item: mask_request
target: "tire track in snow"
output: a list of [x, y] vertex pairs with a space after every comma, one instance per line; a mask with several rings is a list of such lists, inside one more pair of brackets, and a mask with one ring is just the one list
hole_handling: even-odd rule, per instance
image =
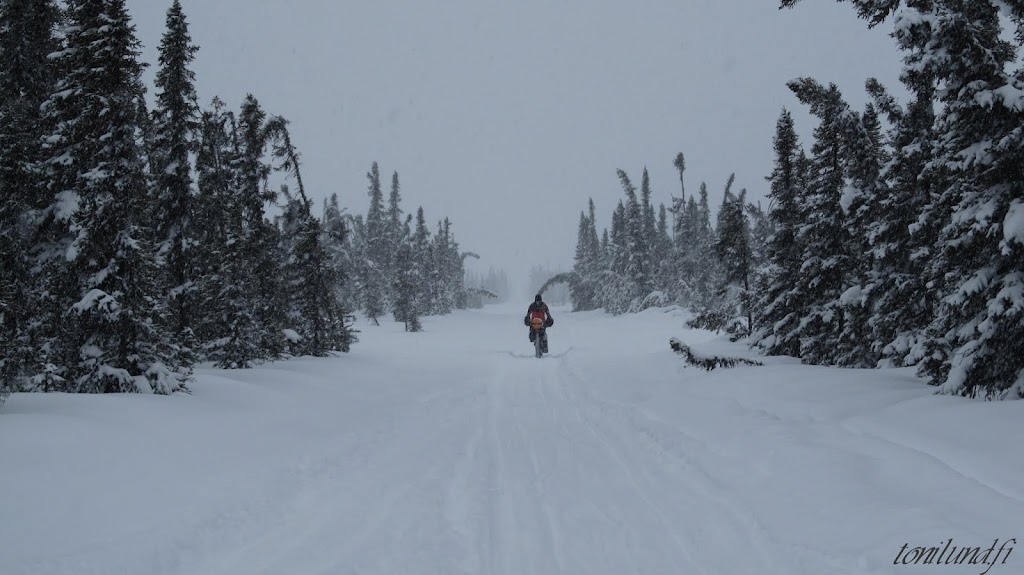
[[646, 490], [641, 487], [634, 473], [617, 448], [612, 445], [597, 429], [593, 422], [583, 414], [577, 396], [572, 396], [566, 393], [566, 383], [563, 378], [558, 387], [566, 405], [571, 405], [575, 418], [602, 447], [631, 485], [638, 500], [642, 502], [651, 514], [657, 518], [662, 527], [670, 536], [678, 553], [684, 557], [686, 561], [704, 575], [709, 575], [713, 572], [698, 562], [689, 547], [679, 535], [672, 522], [667, 518], [662, 510], [649, 497]]
[[[383, 425], [352, 434], [350, 449], [339, 446], [322, 452], [321, 458], [288, 473], [279, 481], [281, 497], [267, 496], [270, 506], [254, 514], [254, 524], [245, 529], [244, 546], [229, 546], [227, 552], [209, 557], [204, 569], [187, 569], [187, 573], [273, 573], [290, 572], [331, 573], [380, 560], [385, 554], [371, 551], [375, 549], [408, 547], [410, 529], [418, 523], [432, 523], [437, 538], [456, 547], [463, 539], [444, 519], [443, 488], [451, 483], [447, 473], [454, 465], [460, 444], [447, 439], [458, 435], [463, 418], [472, 413], [483, 393], [478, 390], [474, 393], [445, 394], [449, 401], [440, 401], [442, 394], [411, 401]], [[456, 450], [432, 451], [429, 458], [409, 456], [428, 452], [424, 446], [452, 446]], [[415, 547], [391, 556], [394, 561], [410, 561]], [[431, 427], [417, 426], [415, 422], [431, 422]], [[472, 562], [463, 555], [462, 564]]]
[[[271, 543], [278, 541], [284, 526], [296, 523], [308, 517], [308, 506], [314, 502], [310, 495], [319, 492], [347, 467], [368, 461], [373, 450], [383, 444], [384, 430], [392, 428], [393, 422], [388, 419], [372, 433], [351, 433], [337, 440], [337, 450], [327, 456], [291, 465], [281, 470], [273, 481], [261, 489], [258, 495], [235, 502], [208, 515], [205, 520], [189, 528], [189, 542], [180, 539], [175, 545], [180, 551], [188, 550], [190, 555], [202, 557], [203, 563], [197, 566], [186, 563], [166, 571], [149, 569], [149, 573], [167, 572], [208, 573], [220, 573], [246, 570], [251, 556], [266, 551]], [[227, 554], [212, 553], [221, 549], [228, 550]], [[212, 562], [215, 567], [207, 567]]]
[[490, 405], [488, 420], [489, 468], [491, 495], [488, 549], [490, 572], [495, 575], [516, 574], [526, 572], [565, 572], [565, 561], [560, 552], [560, 537], [546, 483], [552, 473], [544, 471], [539, 450], [546, 442], [540, 440], [535, 430], [546, 426], [535, 418], [543, 411], [536, 408], [544, 404], [538, 390], [537, 369], [548, 372], [552, 368], [534, 363], [520, 364], [506, 361], [500, 362], [489, 383]]
[[[561, 553], [561, 542], [552, 507], [545, 489], [544, 482], [553, 473], [550, 471], [542, 476], [536, 450], [533, 446], [539, 445], [535, 441], [528, 450], [533, 473], [533, 480], [532, 484], [538, 490], [535, 499], [539, 503], [543, 517], [551, 555], [557, 568], [557, 574], [566, 572], [564, 559]], [[538, 391], [539, 405], [546, 403], [544, 390], [546, 381], [542, 379], [529, 387]], [[524, 445], [528, 445], [527, 438], [521, 417], [517, 417], [517, 426]]]
[[502, 538], [505, 528], [506, 517], [502, 479], [503, 446], [498, 428], [498, 420], [500, 409], [500, 396], [501, 380], [496, 376], [488, 384], [488, 432], [487, 436], [490, 456], [488, 462], [487, 486], [488, 498], [488, 535], [485, 555], [487, 559], [488, 575], [503, 575], [508, 572], [508, 563]]
[[[560, 435], [574, 446], [573, 452], [580, 453], [579, 447], [584, 443], [578, 434], [572, 433], [568, 428], [567, 421], [569, 421], [570, 405], [562, 393], [553, 394], [549, 390], [560, 390], [558, 374], [557, 369], [550, 372], [539, 387], [540, 392], [543, 403], [549, 407], [549, 418], [561, 431]], [[634, 575], [640, 575], [641, 571], [636, 559], [639, 555], [627, 525], [620, 517], [615, 517], [599, 504], [584, 490], [578, 491], [591, 510], [595, 511], [618, 530], [626, 533], [626, 547], [631, 558], [630, 567]], [[603, 445], [598, 437], [596, 442], [587, 445], [600, 452]], [[565, 564], [565, 560], [559, 560], [560, 568]], [[560, 360], [557, 367], [561, 367], [565, 360]], [[547, 511], [554, 515], [549, 507]]]
[[468, 442], [461, 458], [454, 467], [452, 477], [449, 479], [444, 508], [444, 515], [449, 527], [468, 554], [471, 548], [476, 552], [463, 559], [464, 573], [483, 573], [485, 552], [480, 547], [479, 533], [483, 532], [483, 511], [486, 507], [486, 500], [489, 495], [483, 487], [487, 471], [483, 446], [486, 440], [487, 430], [482, 417], [477, 429]]
[[[706, 455], [713, 455], [704, 442], [682, 430], [629, 405], [614, 401], [598, 399], [584, 391], [572, 394], [578, 405], [590, 405], [601, 414], [596, 419], [603, 421], [616, 421], [619, 429], [626, 433], [608, 435], [612, 437], [629, 436], [639, 438], [636, 446], [646, 445], [659, 454], [662, 464], [684, 471], [679, 476], [686, 479], [689, 485], [727, 514], [733, 524], [740, 526], [747, 535], [743, 540], [753, 544], [763, 559], [762, 566], [772, 565], [767, 571], [780, 573], [819, 572], [854, 574], [870, 573], [863, 556], [854, 557], [840, 556], [826, 550], [814, 549], [801, 544], [785, 542], [775, 538], [753, 512], [735, 497], [735, 492], [718, 480], [688, 455], [682, 444]], [[568, 363], [564, 366], [566, 375], [564, 386], [568, 388], [571, 382], [577, 383], [577, 389], [585, 389], [584, 377]], [[656, 431], [654, 427], [662, 427], [676, 437], [676, 441], [668, 440]], [[715, 513], [703, 513], [702, 518], [716, 517]], [[651, 477], [651, 472], [643, 472], [645, 476]]]
[[[665, 539], [632, 505], [637, 493], [615, 468], [609, 468], [608, 449], [573, 418], [573, 406], [558, 392], [559, 362], [525, 361], [509, 360], [497, 368], [488, 389], [491, 395], [488, 419], [488, 437], [492, 490], [488, 544], [490, 574], [552, 573], [635, 574], [664, 571], [665, 553], [650, 553], [665, 548], [646, 541], [652, 536], [658, 541]], [[644, 565], [657, 565], [659, 569], [644, 569]]]

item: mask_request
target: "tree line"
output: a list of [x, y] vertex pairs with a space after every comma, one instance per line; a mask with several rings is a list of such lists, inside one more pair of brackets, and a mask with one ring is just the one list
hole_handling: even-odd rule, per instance
[[711, 329], [726, 329], [732, 333], [745, 330], [743, 304], [748, 300], [756, 270], [763, 268], [765, 242], [770, 231], [768, 217], [759, 205], [747, 201], [747, 189], [733, 191], [734, 175], [726, 182], [716, 221], [712, 221], [708, 185], [702, 181], [698, 193], [687, 195], [685, 184], [686, 157], [680, 152], [673, 161], [680, 175], [680, 197], [673, 196], [671, 207], [660, 204], [656, 209], [652, 202], [652, 187], [647, 168], [643, 169], [639, 191], [624, 170], [617, 171], [624, 195], [611, 214], [611, 226], [598, 235], [596, 208], [592, 199], [580, 215], [573, 271], [554, 276], [547, 285], [563, 281], [568, 283], [574, 310], [579, 311], [603, 308], [613, 314], [631, 313], [652, 307], [676, 304], [692, 307], [698, 314], [693, 322]]
[[509, 302], [511, 291], [509, 278], [504, 269], [495, 270], [492, 266], [485, 275], [469, 271], [465, 273], [464, 284], [470, 292], [466, 308], [473, 309], [479, 309], [488, 303], [497, 304]]
[[[236, 113], [215, 97], [208, 108], [199, 106], [192, 66], [196, 52], [180, 2], [171, 4], [160, 44], [153, 109], [146, 103], [141, 47], [123, 0], [0, 0], [0, 402], [9, 391], [123, 392], [186, 393], [195, 363], [206, 360], [221, 368], [240, 368], [292, 356], [347, 352], [357, 340], [353, 312], [360, 309], [373, 320], [388, 312], [416, 331], [420, 315], [447, 313], [462, 303], [462, 260], [447, 218], [431, 234], [420, 207], [414, 223], [400, 211], [397, 172], [388, 209], [383, 208], [377, 163], [369, 174], [370, 209], [366, 217], [350, 217], [332, 195], [319, 214], [301, 179], [301, 157], [291, 138], [287, 119], [267, 113], [253, 95], [247, 95]], [[271, 190], [275, 176], [291, 183]]]
[[445, 218], [437, 222], [433, 233], [429, 227], [421, 205], [414, 216], [403, 212], [401, 205], [401, 189], [398, 172], [392, 174], [390, 192], [385, 204], [378, 163], [374, 162], [368, 175], [369, 208], [366, 215], [349, 216], [342, 211], [335, 193], [325, 203], [324, 220], [330, 227], [351, 231], [334, 247], [344, 269], [352, 270], [352, 281], [342, 286], [341, 299], [352, 309], [359, 309], [378, 326], [380, 318], [390, 313], [395, 321], [404, 323], [406, 331], [417, 332], [422, 330], [421, 317], [429, 315], [445, 315], [456, 309], [466, 309], [487, 290], [466, 285], [465, 259], [480, 257], [472, 252], [462, 252], [454, 236], [451, 219]]
[[[876, 79], [865, 82], [870, 101], [863, 110], [853, 110], [836, 85], [800, 77], [787, 85], [818, 121], [809, 150], [799, 141], [790, 112], [784, 109], [776, 125], [774, 171], [768, 176], [770, 205], [765, 212], [726, 186], [715, 227], [711, 225], [706, 189], [653, 212], [646, 172], [638, 195], [627, 174], [619, 172], [625, 196], [612, 214], [611, 230], [598, 237], [593, 203], [581, 214], [574, 271], [561, 279], [569, 281], [576, 309], [604, 308], [617, 314], [670, 303], [690, 306], [696, 313], [691, 325], [725, 330], [766, 354], [797, 356], [805, 363], [861, 368], [911, 366], [941, 393], [993, 399], [1024, 398], [1024, 114], [1024, 70], [1017, 58], [1024, 36], [1005, 33], [1004, 21], [1024, 31], [1024, 7], [1012, 2], [933, 0], [850, 0], [871, 27], [895, 18], [893, 35], [905, 56], [901, 81], [912, 97], [902, 104]], [[675, 159], [682, 179], [685, 167], [682, 154]], [[785, 8], [800, 0], [781, 0]]]

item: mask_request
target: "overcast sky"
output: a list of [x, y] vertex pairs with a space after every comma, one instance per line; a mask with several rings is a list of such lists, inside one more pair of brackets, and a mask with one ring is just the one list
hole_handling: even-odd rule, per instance
[[[829, 0], [806, 0], [797, 9], [778, 11], [776, 0], [450, 0], [437, 2], [406, 0], [183, 0], [194, 42], [201, 47], [194, 66], [204, 107], [216, 94], [236, 110], [247, 92], [255, 95], [267, 111], [290, 119], [293, 139], [303, 156], [303, 177], [309, 193], [319, 200], [336, 192], [349, 212], [366, 213], [366, 173], [375, 160], [388, 180], [398, 170], [407, 212], [423, 204], [430, 223], [449, 215], [461, 247], [482, 256], [472, 269], [504, 268], [520, 287], [531, 265], [571, 267], [579, 214], [590, 196], [596, 201], [599, 227], [610, 225], [610, 212], [622, 194], [615, 169], [626, 169], [638, 186], [643, 166], [649, 167], [656, 203], [668, 203], [681, 189], [672, 161], [679, 151], [687, 156], [687, 194], [706, 180], [716, 207], [729, 174], [736, 172], [735, 189], [747, 188], [751, 199], [763, 199], [771, 166], [773, 128], [783, 105], [794, 111], [801, 134], [808, 138], [814, 125], [784, 83], [802, 75], [837, 84], [858, 108], [865, 102], [863, 80], [874, 75], [901, 95], [897, 82], [900, 61], [887, 27], [868, 31], [849, 6]], [[127, 0], [152, 69], [170, 0]]]

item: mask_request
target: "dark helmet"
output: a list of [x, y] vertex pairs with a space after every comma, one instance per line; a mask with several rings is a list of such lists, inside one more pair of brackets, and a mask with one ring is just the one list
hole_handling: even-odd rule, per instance
[[540, 302], [542, 301], [542, 297], [541, 294], [537, 294], [535, 297], [535, 302]]

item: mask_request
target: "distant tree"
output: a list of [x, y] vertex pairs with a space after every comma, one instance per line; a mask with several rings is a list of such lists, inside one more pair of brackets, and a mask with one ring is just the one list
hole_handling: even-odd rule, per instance
[[608, 266], [611, 271], [621, 276], [627, 274], [628, 254], [627, 250], [628, 238], [626, 220], [626, 207], [621, 199], [612, 214], [609, 240], [604, 251], [608, 257]]
[[368, 194], [370, 198], [370, 205], [366, 220], [366, 251], [363, 272], [364, 297], [363, 310], [371, 321], [379, 326], [378, 318], [382, 316], [386, 310], [390, 280], [388, 276], [389, 242], [387, 235], [387, 224], [378, 165], [374, 162], [370, 171], [367, 175], [369, 182]]
[[640, 247], [640, 257], [642, 261], [642, 266], [646, 271], [646, 285], [642, 286], [642, 295], [646, 296], [651, 292], [655, 290], [658, 283], [657, 273], [658, 267], [655, 255], [659, 244], [659, 239], [657, 235], [657, 216], [652, 200], [652, 192], [649, 174], [646, 167], [642, 171], [641, 190], [641, 215], [641, 234], [643, 241]]
[[482, 288], [497, 295], [492, 303], [503, 303], [509, 301], [510, 293], [510, 289], [509, 278], [504, 270], [495, 270], [492, 266], [481, 284]]
[[414, 265], [414, 252], [413, 235], [410, 216], [402, 227], [395, 259], [395, 274], [392, 289], [394, 296], [394, 317], [395, 321], [404, 323], [405, 330], [411, 332], [418, 332], [422, 330], [417, 307], [417, 298], [423, 279], [419, 274], [418, 266]]
[[330, 264], [335, 281], [332, 290], [344, 309], [349, 310], [358, 309], [359, 297], [354, 294], [358, 277], [352, 272], [356, 269], [351, 237], [353, 234], [347, 218], [341, 207], [336, 193], [332, 193], [324, 203], [322, 232], [324, 245], [329, 257]]
[[673, 162], [680, 175], [681, 193], [680, 198], [685, 199], [685, 176], [684, 178], [685, 170], [685, 160], [684, 156], [682, 152], [678, 153]]
[[600, 262], [596, 261], [596, 254], [593, 249], [591, 238], [591, 222], [585, 213], [581, 211], [577, 237], [577, 241], [574, 265], [575, 276], [570, 288], [574, 311], [594, 310], [597, 306], [597, 274], [600, 269]]
[[632, 279], [636, 286], [631, 291], [633, 297], [626, 296], [629, 300], [648, 294], [651, 287], [651, 280], [648, 256], [649, 248], [644, 230], [644, 215], [643, 206], [637, 196], [636, 190], [625, 172], [618, 169], [618, 175], [626, 195], [625, 206], [625, 238], [626, 266], [624, 272], [626, 277]]
[[385, 253], [387, 259], [383, 266], [385, 277], [389, 278], [391, 285], [388, 290], [386, 307], [394, 307], [394, 300], [397, 296], [391, 288], [396, 280], [396, 276], [399, 272], [396, 259], [400, 250], [405, 232], [403, 225], [403, 213], [401, 207], [401, 189], [398, 172], [394, 172], [392, 178], [392, 184], [389, 197], [386, 218], [386, 233], [388, 246]]
[[750, 317], [749, 296], [750, 292], [751, 256], [749, 223], [745, 214], [746, 190], [737, 195], [730, 190], [736, 177], [733, 173], [727, 181], [715, 231], [713, 248], [715, 261], [706, 268], [708, 276], [703, 280], [713, 286], [711, 290], [698, 292], [690, 307], [696, 316], [687, 324], [693, 327], [717, 331], [723, 329], [739, 338], [749, 333]]
[[718, 256], [722, 273], [722, 282], [719, 288], [719, 293], [724, 301], [730, 302], [734, 307], [729, 319], [739, 316], [746, 316], [746, 324], [734, 331], [743, 335], [748, 334], [752, 323], [749, 298], [751, 293], [752, 257], [750, 228], [746, 213], [746, 190], [741, 190], [740, 194], [732, 195], [730, 188], [735, 178], [732, 174], [726, 188], [722, 205], [718, 215], [718, 222], [715, 249]]
[[718, 259], [715, 254], [716, 233], [711, 224], [710, 218], [709, 197], [706, 183], [702, 182], [698, 192], [698, 200], [692, 205], [688, 202], [688, 211], [691, 220], [688, 227], [692, 230], [692, 239], [687, 243], [690, 247], [690, 255], [689, 259], [692, 263], [692, 270], [690, 278], [690, 299], [694, 301], [706, 301], [711, 297], [718, 283]]
[[433, 256], [433, 247], [423, 208], [420, 206], [417, 210], [415, 227], [411, 239], [411, 257], [415, 280], [414, 305], [415, 316], [419, 318], [431, 313], [433, 309], [431, 280]]
[[745, 212], [749, 223], [750, 235], [751, 265], [751, 276], [750, 280], [752, 292], [750, 298], [751, 318], [753, 322], [753, 314], [757, 312], [760, 287], [770, 272], [771, 264], [767, 253], [769, 240], [774, 233], [774, 226], [768, 215], [759, 203], [746, 203]]
[[668, 211], [664, 204], [659, 204], [658, 216], [653, 243], [652, 256], [652, 263], [656, 279], [656, 288], [662, 291], [670, 291], [675, 279], [670, 259], [672, 248], [668, 218]]

